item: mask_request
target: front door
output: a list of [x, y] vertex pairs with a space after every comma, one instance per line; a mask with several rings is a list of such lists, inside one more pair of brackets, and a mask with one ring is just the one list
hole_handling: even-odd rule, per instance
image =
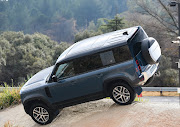
[[[80, 63], [78, 64], [77, 63], [73, 62], [68, 62], [66, 63], [65, 63], [58, 65], [56, 70], [55, 73], [54, 73], [57, 79], [57, 82], [53, 82], [49, 84], [50, 91], [53, 99], [53, 103], [59, 103], [57, 102], [67, 101], [75, 98], [79, 98], [88, 95], [92, 95], [102, 91], [102, 75], [103, 77], [102, 69], [100, 69], [88, 72], [83, 72], [82, 69], [83, 71], [82, 67], [80, 70]], [[78, 71], [76, 70], [77, 68], [76, 64], [78, 67]], [[74, 68], [75, 66], [76, 68], [76, 69]]]

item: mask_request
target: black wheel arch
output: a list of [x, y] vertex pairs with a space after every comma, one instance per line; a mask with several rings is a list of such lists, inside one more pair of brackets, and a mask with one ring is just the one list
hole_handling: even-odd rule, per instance
[[30, 98], [26, 100], [25, 100], [23, 104], [25, 112], [28, 114], [31, 114], [29, 112], [31, 107], [33, 103], [40, 103], [44, 104], [50, 108], [55, 111], [56, 109], [57, 111], [57, 108], [51, 105], [52, 104], [43, 98], [41, 97], [32, 97], [34, 98]]
[[111, 85], [117, 82], [123, 82], [127, 84], [133, 89], [133, 85], [131, 81], [129, 79], [122, 77], [113, 77], [115, 78], [108, 79], [104, 81], [103, 85], [103, 89], [105, 96], [109, 96], [109, 92]]

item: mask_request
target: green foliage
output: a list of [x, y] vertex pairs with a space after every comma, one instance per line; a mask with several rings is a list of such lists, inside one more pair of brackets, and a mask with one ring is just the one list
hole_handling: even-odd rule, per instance
[[173, 69], [171, 68], [172, 64], [171, 59], [168, 57], [164, 57], [166, 56], [162, 55], [160, 63], [160, 67], [158, 71], [160, 71], [160, 76], [155, 78], [153, 82], [152, 81], [151, 85], [156, 86], [175, 86], [173, 87], [177, 86], [179, 81], [178, 80], [178, 70]]
[[164, 83], [163, 84], [167, 86], [177, 86], [178, 84], [178, 71], [174, 69], [167, 69], [162, 73], [162, 77], [165, 77], [163, 80]]
[[81, 4], [77, 5], [77, 7], [75, 9], [77, 19], [76, 17], [76, 19], [78, 23], [78, 25], [84, 26], [89, 24], [86, 24], [93, 20], [97, 18], [98, 17], [104, 17], [103, 13], [101, 9], [101, 2], [97, 0], [79, 0], [79, 3]]
[[0, 53], [1, 51], [0, 58], [0, 83], [6, 82], [9, 84], [11, 83], [11, 79], [13, 79], [15, 83], [15, 84], [20, 83], [24, 81], [26, 76], [29, 75], [34, 74], [41, 70], [54, 64], [54, 63], [60, 54], [69, 46], [66, 42], [59, 44], [56, 42], [51, 40], [48, 36], [38, 33], [31, 35], [28, 34], [24, 35], [23, 32], [13, 32], [9, 31], [11, 32], [5, 32], [1, 34], [0, 35]]
[[17, 89], [14, 89], [13, 86], [11, 90], [7, 88], [10, 87], [6, 84], [8, 83], [3, 83], [5, 84], [5, 88], [3, 92], [2, 94], [1, 92], [0, 99], [0, 109], [3, 109], [8, 107], [12, 105], [20, 103], [20, 94], [19, 93], [21, 88]]
[[103, 18], [98, 19], [96, 26], [95, 23], [93, 21], [89, 22], [89, 25], [87, 29], [83, 31], [76, 34], [75, 37], [74, 42], [76, 42], [90, 37], [98, 35], [109, 32], [119, 30], [124, 28], [125, 24], [123, 19], [118, 16], [120, 15], [118, 15], [113, 18], [115, 19], [104, 19], [106, 18], [102, 19]]
[[122, 18], [117, 15], [113, 18], [115, 19], [104, 19], [104, 21], [106, 24], [100, 26], [99, 29], [101, 31], [104, 33], [110, 32], [118, 30], [123, 29], [125, 24], [123, 20], [123, 18]]
[[[72, 42], [74, 33], [76, 32], [76, 27], [78, 28], [87, 26], [90, 21], [96, 22], [97, 19], [103, 17], [111, 18], [118, 13], [122, 12], [127, 10], [126, 0], [121, 1], [119, 0], [104, 1], [96, 0], [29, 0], [22, 0], [20, 3], [19, 0], [12, 0], [4, 1], [0, 0], [0, 31], [5, 31], [9, 30], [14, 31], [22, 31], [30, 34], [35, 32], [39, 32], [47, 35], [59, 42], [64, 41]], [[76, 25], [77, 22], [77, 27]]]
[[90, 23], [89, 21], [89, 25], [87, 29], [90, 31], [97, 31], [97, 28], [94, 22], [95, 21], [91, 21]]
[[75, 35], [74, 43], [75, 41], [75, 43], [81, 40], [91, 37], [102, 34], [103, 33], [99, 31], [97, 32], [85, 30], [85, 31], [80, 32]]
[[134, 101], [139, 102], [148, 102], [150, 100], [146, 99], [142, 99], [141, 97], [136, 97]]

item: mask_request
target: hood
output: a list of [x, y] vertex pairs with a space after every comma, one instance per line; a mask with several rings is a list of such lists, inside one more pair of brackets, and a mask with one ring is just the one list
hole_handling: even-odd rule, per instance
[[52, 71], [54, 67], [55, 66], [52, 66], [47, 68], [43, 70], [41, 70], [41, 71], [37, 73], [25, 83], [25, 86], [38, 82], [45, 80], [46, 80], [46, 79], [49, 75], [49, 73], [50, 75]]

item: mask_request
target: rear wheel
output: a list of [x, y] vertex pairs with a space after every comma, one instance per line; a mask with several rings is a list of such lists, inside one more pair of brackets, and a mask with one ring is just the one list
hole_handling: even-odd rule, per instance
[[134, 100], [136, 96], [136, 94], [132, 88], [126, 83], [120, 82], [115, 83], [111, 88], [110, 91], [110, 95], [114, 102], [120, 105], [124, 105], [131, 104]]
[[51, 123], [55, 116], [53, 111], [44, 104], [38, 103], [37, 104], [33, 104], [30, 109], [30, 114], [33, 120], [37, 123], [43, 125], [50, 123]]

